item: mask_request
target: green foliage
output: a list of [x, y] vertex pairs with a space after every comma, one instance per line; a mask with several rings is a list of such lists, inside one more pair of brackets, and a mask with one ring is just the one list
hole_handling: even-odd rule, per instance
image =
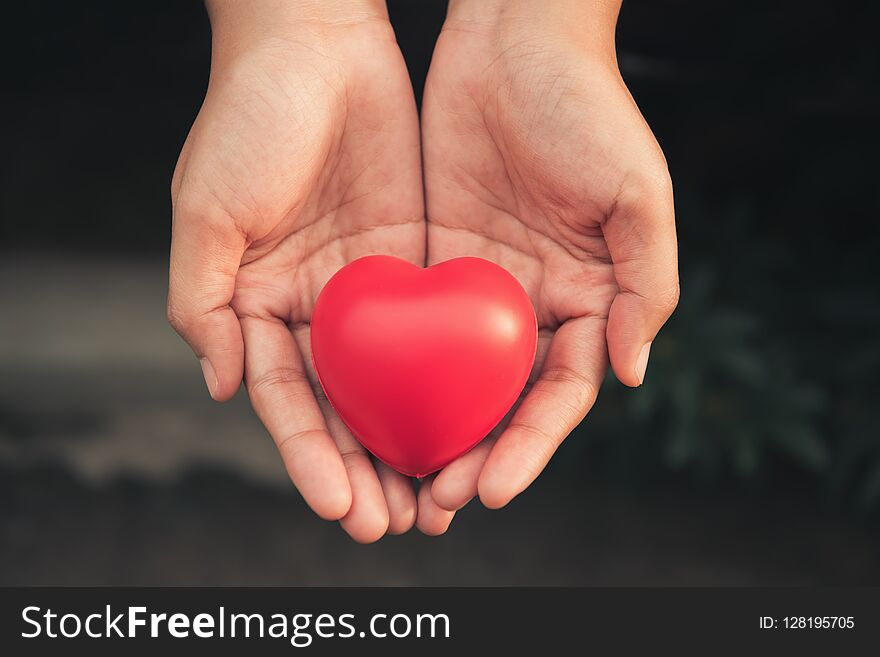
[[880, 508], [880, 412], [877, 405], [880, 392], [877, 373], [880, 369], [880, 307], [868, 288], [853, 286], [844, 294], [832, 295], [820, 309], [825, 315], [838, 318], [838, 355], [828, 366], [832, 374], [830, 384], [837, 393], [838, 403], [835, 411], [829, 418], [830, 430], [837, 440], [836, 458], [827, 481], [834, 495], [853, 497], [862, 509]]
[[650, 379], [631, 399], [628, 409], [641, 431], [661, 431], [665, 461], [670, 468], [695, 470], [705, 477], [718, 476], [726, 467], [739, 477], [755, 476], [771, 453], [811, 472], [822, 473], [828, 468], [831, 458], [827, 437], [819, 430], [827, 396], [821, 387], [798, 376], [797, 363], [783, 347], [762, 338], [762, 321], [749, 312], [714, 302], [714, 277], [707, 267], [700, 267], [684, 279], [682, 304], [652, 351]]

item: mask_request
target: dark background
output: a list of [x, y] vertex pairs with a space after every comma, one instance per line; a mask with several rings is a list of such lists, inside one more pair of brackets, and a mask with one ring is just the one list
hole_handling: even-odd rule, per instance
[[[208, 21], [199, 2], [120, 3], [19, 2], [4, 9], [3, 171], [0, 188], [0, 584], [672, 584], [880, 584], [880, 303], [878, 145], [880, 58], [876, 44], [877, 3], [627, 0], [617, 34], [622, 72], [666, 153], [675, 183], [681, 251], [682, 303], [654, 348], [646, 386], [631, 392], [609, 378], [594, 409], [532, 488], [503, 511], [488, 512], [475, 503], [458, 514], [447, 536], [431, 540], [415, 532], [363, 547], [311, 514], [290, 486], [273, 446], [241, 395], [227, 406], [210, 403], [195, 360], [164, 322], [165, 271], [170, 233], [169, 182], [177, 154], [206, 89], [210, 40]], [[445, 4], [398, 0], [390, 3], [399, 38], [419, 95]]]

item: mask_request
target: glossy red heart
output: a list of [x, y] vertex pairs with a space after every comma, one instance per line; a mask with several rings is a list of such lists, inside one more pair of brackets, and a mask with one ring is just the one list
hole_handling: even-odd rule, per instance
[[334, 409], [356, 437], [376, 457], [404, 474], [421, 477], [441, 468], [480, 442], [509, 410], [524, 387], [533, 364], [537, 342], [537, 322], [529, 297], [515, 278], [499, 266], [480, 258], [457, 258], [424, 269], [392, 256], [367, 256], [346, 265], [329, 280], [316, 301], [311, 324], [312, 358], [322, 386]]

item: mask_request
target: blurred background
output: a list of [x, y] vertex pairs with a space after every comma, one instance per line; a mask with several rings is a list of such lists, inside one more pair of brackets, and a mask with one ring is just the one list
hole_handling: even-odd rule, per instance
[[[633, 392], [609, 378], [595, 408], [534, 485], [505, 510], [489, 512], [474, 503], [458, 514], [447, 536], [431, 540], [415, 532], [358, 547], [338, 527], [313, 517], [290, 484], [271, 441], [241, 395], [225, 406], [210, 402], [195, 358], [165, 323], [166, 262], [170, 235], [169, 181], [177, 155], [205, 91], [209, 66], [210, 27], [200, 2], [169, 0], [135, 4], [105, 1], [15, 3], [4, 9], [6, 26], [2, 119], [4, 157], [0, 193], [0, 584], [471, 585], [541, 584], [631, 585], [880, 584], [880, 196], [876, 123], [880, 109], [877, 3], [767, 1], [626, 0], [618, 29], [623, 74], [667, 154], [675, 185], [681, 249], [682, 304], [654, 347], [646, 385]], [[396, 0], [389, 5], [419, 95], [445, 3]]]

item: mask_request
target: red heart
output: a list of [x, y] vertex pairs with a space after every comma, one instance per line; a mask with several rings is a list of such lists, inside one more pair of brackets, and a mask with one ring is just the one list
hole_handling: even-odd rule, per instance
[[537, 321], [529, 298], [516, 279], [498, 265], [475, 257], [456, 258], [424, 269], [392, 256], [367, 256], [348, 264], [332, 277], [318, 297], [312, 317], [311, 341], [314, 366], [329, 401], [356, 438], [376, 457], [404, 474], [421, 477], [441, 468], [480, 442], [509, 410], [524, 387], [533, 364], [537, 342]]

